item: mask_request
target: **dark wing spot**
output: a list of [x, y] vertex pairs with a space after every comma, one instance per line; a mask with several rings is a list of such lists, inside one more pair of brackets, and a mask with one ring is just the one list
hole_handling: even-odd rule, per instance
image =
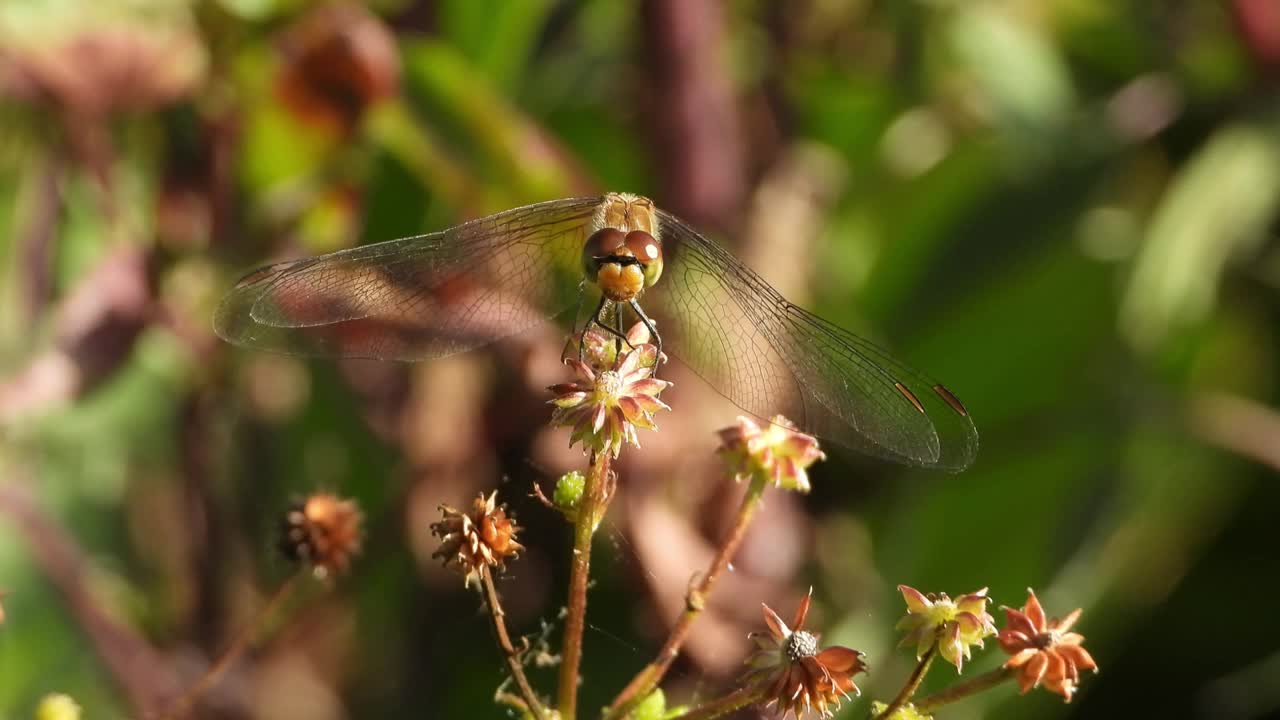
[[968, 413], [966, 408], [956, 396], [940, 383], [939, 385], [934, 385], [932, 389], [959, 415], [967, 417]]
[[897, 390], [912, 403], [917, 410], [923, 414], [926, 412], [918, 397], [900, 382], [895, 382], [894, 385]]

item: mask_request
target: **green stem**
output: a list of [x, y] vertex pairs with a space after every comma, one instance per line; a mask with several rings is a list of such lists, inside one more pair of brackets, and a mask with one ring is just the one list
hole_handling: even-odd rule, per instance
[[759, 702], [766, 696], [764, 688], [752, 687], [737, 690], [729, 694], [696, 707], [681, 715], [677, 716], [672, 720], [710, 720]]
[[659, 683], [677, 656], [695, 621], [705, 607], [706, 601], [716, 581], [728, 566], [744, 538], [754, 514], [758, 508], [765, 485], [762, 479], [754, 478], [751, 483], [737, 513], [734, 524], [722, 543], [708, 570], [697, 585], [690, 590], [686, 598], [686, 607], [670, 632], [668, 638], [653, 660], [635, 676], [614, 700], [605, 716], [605, 720], [618, 720], [627, 716]]
[[610, 454], [593, 453], [582, 496], [575, 521], [568, 603], [559, 680], [558, 709], [562, 720], [575, 720], [576, 702], [587, 599], [586, 598], [589, 575], [592, 540], [596, 527], [606, 508], [606, 492], [610, 461]]
[[928, 670], [937, 654], [937, 644], [935, 643], [920, 657], [915, 668], [898, 694], [881, 713], [874, 720], [888, 720], [894, 713], [911, 699], [919, 688]]
[[914, 703], [915, 708], [922, 712], [927, 712], [996, 686], [1009, 679], [1013, 678], [1016, 671], [1002, 666], [989, 672], [977, 676], [925, 697]]

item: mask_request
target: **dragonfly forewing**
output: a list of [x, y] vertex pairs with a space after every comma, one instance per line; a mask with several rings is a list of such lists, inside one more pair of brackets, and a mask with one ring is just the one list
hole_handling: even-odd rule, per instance
[[226, 340], [245, 347], [297, 354], [404, 360], [428, 359], [468, 350], [527, 329], [567, 309], [574, 302], [581, 277], [580, 252], [598, 198], [579, 198], [536, 204], [475, 220], [442, 232], [359, 247], [329, 255], [276, 264], [249, 274], [228, 294], [215, 315], [215, 331]]

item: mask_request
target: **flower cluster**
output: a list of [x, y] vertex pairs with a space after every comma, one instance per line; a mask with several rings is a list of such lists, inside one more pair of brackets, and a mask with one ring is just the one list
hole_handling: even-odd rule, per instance
[[290, 560], [310, 566], [317, 577], [322, 578], [345, 571], [354, 555], [359, 552], [362, 538], [362, 515], [355, 502], [327, 493], [316, 493], [297, 503], [287, 511], [282, 521], [279, 548]]
[[823, 717], [831, 717], [841, 704], [841, 698], [850, 699], [850, 693], [861, 694], [851, 676], [866, 670], [862, 652], [838, 645], [819, 650], [819, 636], [804, 629], [812, 595], [811, 589], [799, 606], [791, 627], [768, 605], [762, 606], [768, 632], [750, 634], [757, 647], [747, 661], [750, 668], [746, 681], [766, 690], [767, 704], [780, 710], [783, 716], [789, 713], [799, 716], [816, 710]]
[[1002, 648], [1012, 656], [1003, 666], [1017, 671], [1020, 688], [1024, 694], [1034, 687], [1043, 684], [1046, 689], [1063, 696], [1068, 703], [1077, 689], [1080, 669], [1097, 671], [1097, 666], [1093, 658], [1082, 646], [1083, 636], [1070, 630], [1081, 614], [1078, 608], [1060, 620], [1047, 618], [1034, 592], [1028, 588], [1028, 599], [1022, 609], [1005, 608], [1007, 616], [1007, 627], [1000, 631], [998, 639]]
[[758, 478], [777, 487], [806, 493], [811, 489], [806, 468], [825, 457], [815, 438], [796, 430], [794, 425], [783, 416], [777, 415], [763, 428], [755, 420], [739, 416], [735, 425], [720, 431], [721, 443], [720, 453], [737, 481]]
[[516, 534], [520, 529], [506, 513], [505, 508], [496, 503], [496, 490], [486, 498], [482, 492], [475, 501], [469, 514], [445, 505], [439, 506], [444, 518], [431, 526], [433, 533], [441, 539], [441, 546], [431, 557], [441, 557], [446, 566], [453, 564], [464, 573], [464, 582], [469, 585], [480, 581], [480, 575], [486, 567], [504, 569], [506, 560], [514, 557], [524, 548], [516, 539]]
[[905, 646], [915, 645], [917, 657], [921, 657], [936, 644], [938, 653], [960, 671], [965, 660], [969, 659], [972, 645], [983, 647], [983, 638], [996, 633], [993, 618], [985, 609], [988, 602], [986, 587], [953, 600], [944, 593], [926, 595], [907, 585], [898, 585], [907, 605], [908, 613], [898, 624], [897, 629], [907, 631], [900, 645]]

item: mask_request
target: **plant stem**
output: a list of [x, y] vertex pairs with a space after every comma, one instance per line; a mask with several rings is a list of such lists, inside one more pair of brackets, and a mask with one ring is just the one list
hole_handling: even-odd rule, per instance
[[673, 720], [709, 720], [720, 717], [734, 711], [761, 701], [765, 695], [764, 689], [756, 687], [742, 688], [715, 700], [710, 701], [674, 718]]
[[874, 720], [888, 720], [900, 708], [908, 702], [919, 688], [937, 653], [937, 644], [935, 643], [920, 657], [915, 668], [898, 694], [881, 713]]
[[574, 546], [572, 552], [568, 604], [559, 681], [558, 709], [562, 720], [574, 720], [576, 712], [576, 700], [586, 608], [592, 539], [599, 520], [604, 514], [606, 502], [605, 492], [608, 482], [610, 454], [593, 453], [574, 527]]
[[701, 581], [690, 590], [686, 598], [686, 608], [676, 622], [654, 660], [639, 672], [614, 700], [605, 716], [606, 720], [616, 720], [623, 718], [657, 686], [678, 654], [689, 633], [694, 622], [704, 609], [707, 598], [722, 572], [727, 568], [743, 539], [753, 516], [759, 506], [764, 487], [763, 479], [754, 477], [740, 506], [734, 523]]
[[991, 688], [1015, 676], [1015, 671], [1002, 666], [989, 672], [977, 676], [925, 697], [913, 704], [920, 712], [927, 712]]
[[246, 649], [263, 622], [278, 610], [295, 586], [301, 573], [297, 572], [281, 584], [251, 622], [244, 626], [215, 662], [162, 716], [165, 720], [181, 718], [187, 716], [196, 703], [220, 678], [224, 674]]
[[519, 652], [512, 643], [505, 624], [504, 615], [488, 565], [482, 565], [480, 576], [492, 625], [512, 676], [525, 702], [527, 711], [537, 720], [545, 720], [542, 707], [524, 672]]

